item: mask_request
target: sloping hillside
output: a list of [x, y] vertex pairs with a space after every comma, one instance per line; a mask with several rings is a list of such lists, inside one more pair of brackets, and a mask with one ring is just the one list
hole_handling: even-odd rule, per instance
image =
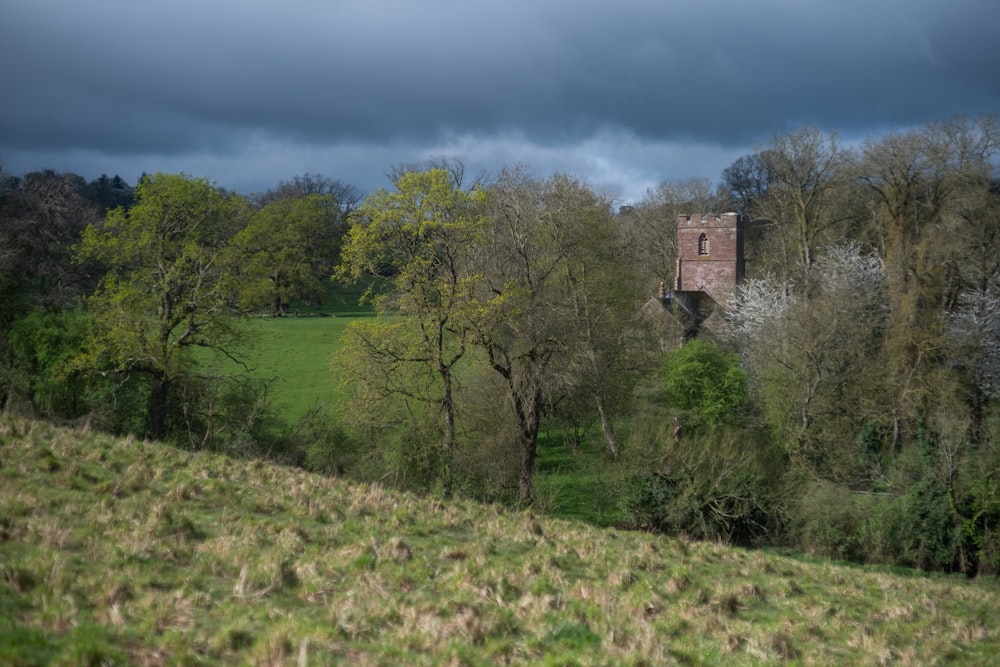
[[259, 664], [263, 665], [384, 664], [731, 664], [792, 661], [807, 664], [990, 664], [1000, 660], [1000, 588], [995, 581], [888, 572], [801, 560], [652, 535], [605, 530], [472, 503], [423, 499], [265, 464], [55, 428], [42, 423], [0, 416], [0, 664]]

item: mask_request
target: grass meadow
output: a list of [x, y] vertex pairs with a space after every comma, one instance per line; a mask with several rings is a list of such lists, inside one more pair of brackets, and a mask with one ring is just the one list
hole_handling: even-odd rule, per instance
[[162, 444], [62, 429], [36, 421], [0, 415], [0, 665], [484, 665], [507, 664], [557, 665], [768, 664], [839, 665], [997, 664], [1000, 659], [1000, 586], [995, 578], [975, 579], [857, 567], [608, 528], [462, 501], [441, 502], [256, 461], [178, 450]]
[[256, 344], [245, 356], [252, 376], [270, 381], [270, 398], [276, 408], [291, 425], [311, 410], [328, 408], [337, 401], [344, 389], [341, 380], [333, 375], [331, 367], [331, 356], [337, 348], [341, 336], [350, 322], [368, 314], [360, 313], [355, 315], [267, 318], [254, 318], [249, 323], [250, 333]]

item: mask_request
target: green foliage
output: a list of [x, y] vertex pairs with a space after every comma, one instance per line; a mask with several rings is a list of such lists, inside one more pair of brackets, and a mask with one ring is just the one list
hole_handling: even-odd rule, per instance
[[213, 376], [185, 376], [174, 383], [171, 388], [169, 417], [167, 427], [170, 440], [182, 446], [221, 452], [245, 458], [263, 457], [290, 464], [302, 465], [303, 455], [287, 432], [286, 422], [269, 400], [269, 382], [240, 375], [231, 377]]
[[241, 215], [245, 208], [241, 198], [223, 193], [205, 180], [185, 176], [159, 174], [145, 178], [136, 190], [136, 203], [130, 210], [117, 209], [109, 213], [104, 225], [87, 227], [78, 251], [79, 261], [96, 260], [108, 267], [108, 274], [87, 302], [93, 325], [85, 354], [77, 358], [77, 367], [98, 373], [111, 372], [125, 378], [136, 373], [149, 377], [150, 389], [146, 430], [154, 439], [166, 436], [170, 384], [191, 372], [190, 348], [197, 347], [225, 352], [233, 347], [239, 335], [231, 311], [232, 295], [226, 291], [225, 248], [242, 223]]
[[796, 545], [808, 553], [829, 558], [859, 562], [895, 564], [899, 555], [898, 538], [900, 514], [895, 500], [888, 494], [855, 493], [845, 487], [828, 482], [818, 481], [805, 483], [799, 487], [797, 500], [791, 511], [790, 531]]
[[730, 541], [743, 544], [772, 540], [782, 534], [787, 502], [786, 477], [787, 459], [764, 433], [726, 427], [706, 428], [673, 443], [672, 427], [668, 420], [646, 414], [634, 423], [629, 442], [633, 473], [624, 478], [620, 495], [622, 508], [634, 526], [702, 539]]
[[233, 238], [234, 268], [232, 279], [238, 282], [239, 305], [248, 309], [267, 307], [271, 315], [283, 316], [291, 302], [299, 299], [317, 301], [322, 297], [337, 254], [339, 224], [342, 214], [333, 195], [312, 194], [304, 197], [282, 198], [268, 203], [250, 216], [249, 223]]
[[988, 439], [973, 452], [960, 450], [926, 420], [919, 417], [915, 420], [919, 426], [917, 442], [895, 456], [878, 491], [865, 491], [827, 482], [811, 482], [801, 487], [791, 517], [793, 542], [803, 549], [821, 556], [934, 570], [957, 571], [973, 574], [996, 572], [999, 565], [997, 531], [1000, 520], [1000, 500], [997, 481], [997, 454], [992, 440]]
[[4, 374], [13, 393], [25, 396], [40, 414], [55, 418], [72, 419], [92, 410], [93, 397], [85, 377], [72, 369], [70, 362], [82, 352], [86, 338], [88, 323], [86, 316], [74, 311], [47, 311], [36, 309], [13, 323], [7, 338], [10, 367]]
[[[344, 242], [338, 274], [341, 279], [356, 282], [369, 276], [381, 277], [365, 295], [382, 317], [371, 321], [358, 321], [351, 326], [347, 343], [340, 353], [344, 375], [363, 386], [351, 399], [357, 410], [379, 413], [384, 402], [401, 402], [430, 420], [430, 447], [421, 452], [411, 447], [399, 461], [399, 470], [409, 469], [415, 460], [438, 465], [438, 471], [424, 478], [440, 480], [447, 494], [454, 483], [453, 460], [458, 445], [456, 391], [458, 368], [468, 350], [472, 322], [480, 310], [472, 291], [479, 278], [470, 262], [486, 222], [480, 208], [486, 194], [479, 188], [463, 192], [445, 169], [404, 172], [396, 181], [394, 191], [379, 190], [368, 197], [353, 218]], [[375, 288], [386, 290], [376, 295]]]
[[740, 368], [738, 358], [735, 354], [725, 353], [709, 342], [695, 338], [665, 357], [663, 372], [668, 401], [675, 407], [692, 412], [698, 423], [713, 426], [736, 423], [747, 401], [747, 374]]
[[354, 471], [359, 455], [357, 443], [345, 428], [330, 415], [318, 409], [314, 409], [302, 417], [296, 425], [291, 437], [303, 453], [305, 468], [313, 472], [330, 475], [342, 475]]
[[827, 482], [816, 482], [804, 486], [793, 512], [791, 530], [797, 545], [809, 553], [829, 558], [945, 571], [964, 570], [961, 563], [962, 537], [947, 496], [931, 485], [923, 482], [911, 485], [904, 494], [853, 492], [849, 489]]

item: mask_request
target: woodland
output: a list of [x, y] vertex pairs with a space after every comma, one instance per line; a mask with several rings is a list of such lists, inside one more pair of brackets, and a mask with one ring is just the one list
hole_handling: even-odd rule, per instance
[[[206, 179], [183, 174], [145, 174], [135, 185], [105, 175], [93, 181], [52, 170], [16, 175], [0, 172], [0, 411], [248, 459], [262, 457], [311, 470], [437, 496], [537, 507], [538, 449], [555, 447], [593, 462], [593, 497], [613, 505], [618, 526], [742, 545], [780, 547], [831, 558], [978, 575], [1000, 571], [1000, 124], [985, 118], [956, 118], [844, 145], [837, 134], [809, 126], [780, 135], [725, 169], [718, 184], [702, 179], [661, 183], [638, 202], [622, 207], [612, 193], [565, 173], [541, 178], [521, 166], [470, 178], [460, 160], [445, 158], [389, 168], [390, 187], [366, 194], [340, 180], [306, 173], [256, 196], [225, 191]], [[677, 345], [645, 308], [661, 282], [674, 282], [677, 215], [728, 212], [746, 215], [746, 279], [723, 307], [725, 327]], [[269, 401], [268, 382], [244, 372], [254, 341], [253, 319], [320, 311], [346, 293], [364, 308], [320, 363], [343, 388], [341, 399], [290, 424]]]

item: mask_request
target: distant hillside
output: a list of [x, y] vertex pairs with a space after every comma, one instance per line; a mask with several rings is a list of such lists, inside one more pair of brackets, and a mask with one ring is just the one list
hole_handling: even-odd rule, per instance
[[788, 661], [809, 664], [994, 664], [1000, 661], [1000, 587], [994, 579], [969, 580], [821, 563], [646, 534], [608, 530], [470, 503], [423, 499], [262, 463], [59, 429], [43, 423], [0, 416], [0, 665], [198, 664], [304, 665], [683, 664], [753, 664]]

